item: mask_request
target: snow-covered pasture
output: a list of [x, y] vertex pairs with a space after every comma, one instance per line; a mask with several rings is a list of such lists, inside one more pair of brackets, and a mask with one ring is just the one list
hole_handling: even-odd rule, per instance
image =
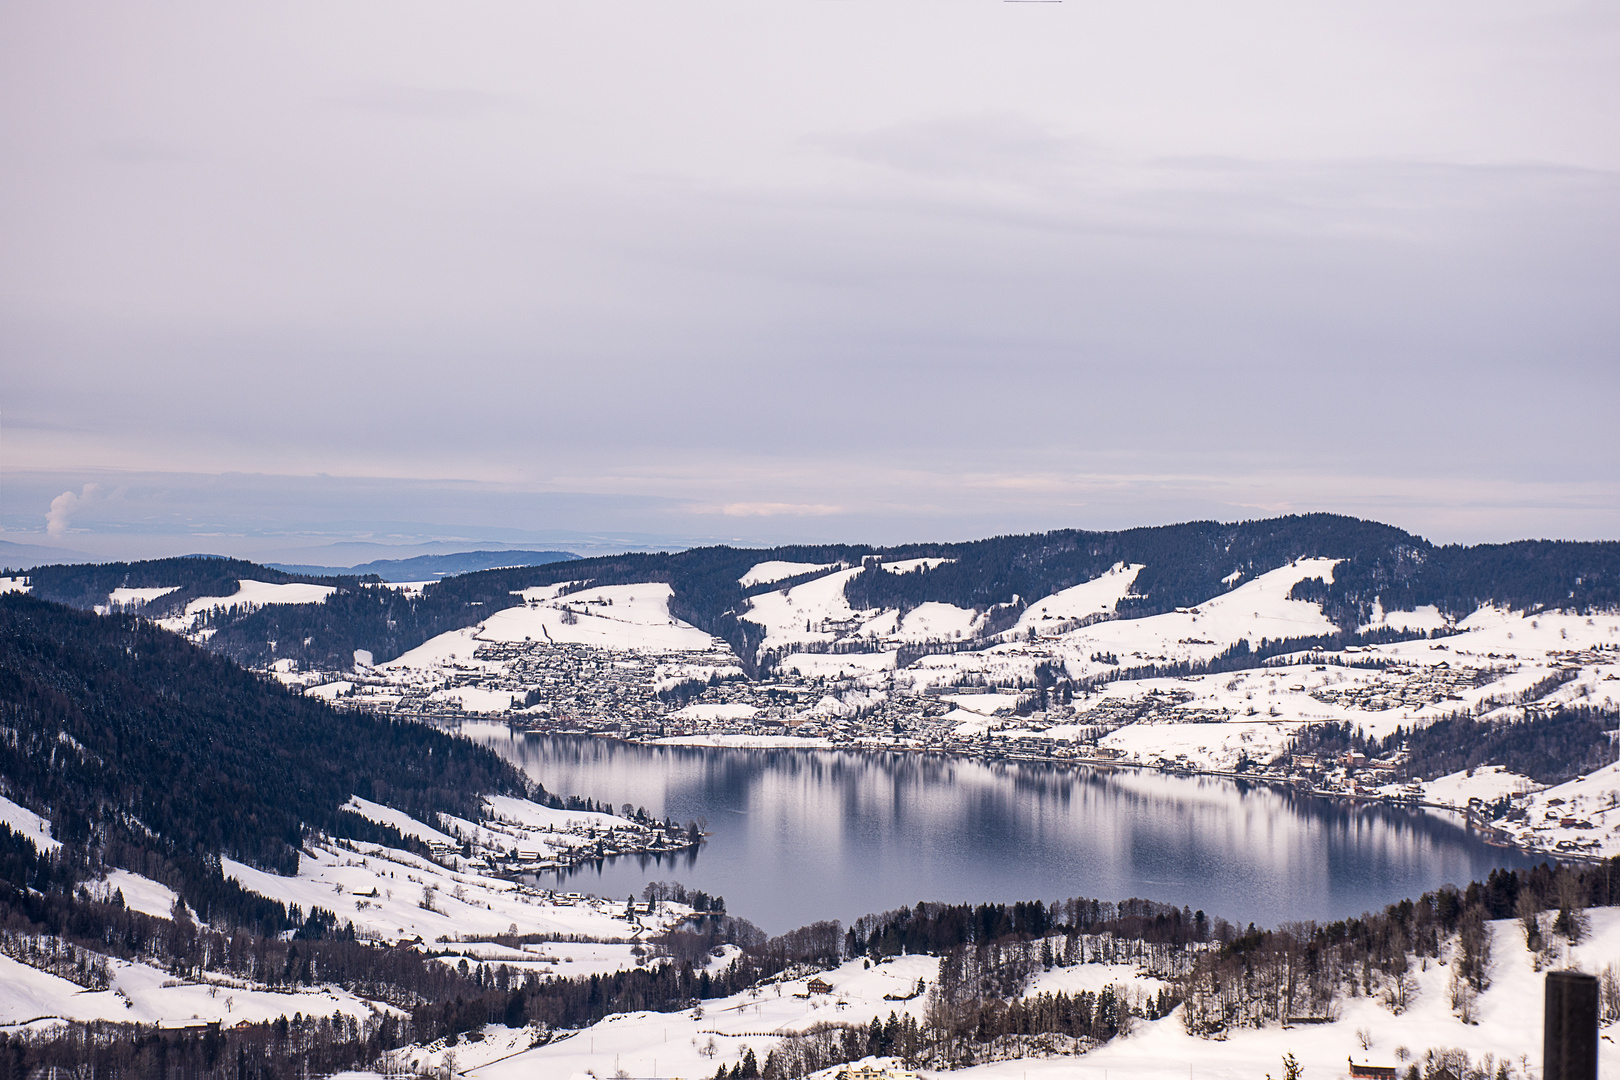
[[0, 1030], [23, 1025], [38, 1027], [53, 1020], [108, 1021], [150, 1024], [195, 1019], [229, 1023], [262, 1022], [296, 1014], [329, 1016], [336, 1012], [359, 1018], [371, 1017], [388, 1006], [366, 1001], [338, 987], [316, 987], [299, 991], [273, 991], [251, 987], [220, 975], [194, 980], [178, 980], [162, 968], [115, 959], [108, 960], [109, 990], [90, 990], [0, 955]]
[[832, 569], [840, 565], [836, 563], [827, 563], [823, 564], [777, 560], [772, 560], [756, 564], [738, 579], [740, 585], [745, 588], [772, 583], [790, 578]]
[[[1340, 998], [1338, 1016], [1330, 1023], [1234, 1030], [1219, 1040], [1188, 1035], [1178, 1009], [1159, 1021], [1137, 1020], [1131, 1032], [1080, 1056], [1021, 1058], [944, 1073], [921, 1069], [922, 1076], [982, 1080], [1147, 1078], [1151, 1080], [1242, 1080], [1281, 1075], [1283, 1055], [1292, 1053], [1304, 1067], [1303, 1080], [1343, 1080], [1346, 1060], [1403, 1068], [1429, 1051], [1462, 1050], [1477, 1064], [1488, 1054], [1518, 1080], [1533, 1080], [1540, 1075], [1544, 970], [1538, 970], [1516, 921], [1489, 924], [1493, 945], [1489, 987], [1474, 1000], [1474, 1022], [1464, 1022], [1451, 1007], [1451, 963], [1413, 961], [1415, 996], [1399, 1016], [1374, 997]], [[804, 978], [763, 985], [725, 999], [704, 1002], [701, 1012], [620, 1014], [544, 1046], [527, 1049], [528, 1035], [497, 1027], [486, 1028], [486, 1041], [455, 1047], [456, 1068], [473, 1080], [509, 1080], [538, 1075], [575, 1078], [610, 1075], [704, 1077], [739, 1062], [749, 1048], [760, 1063], [781, 1037], [822, 1022], [863, 1026], [894, 1013], [924, 1019], [927, 996], [897, 1002], [884, 997], [910, 994], [919, 977], [933, 983], [939, 962], [927, 956], [904, 956], [871, 967], [855, 959], [821, 976], [834, 987], [830, 995], [807, 995]], [[1131, 999], [1151, 997], [1167, 984], [1130, 965], [1095, 963], [1037, 972], [1023, 994], [1117, 988]], [[1597, 973], [1620, 964], [1620, 909], [1593, 909], [1587, 937], [1575, 947], [1563, 946], [1552, 964]], [[418, 1068], [442, 1065], [446, 1049], [440, 1047], [401, 1050], [399, 1059]], [[1599, 1067], [1603, 1080], [1620, 1080], [1620, 1055], [1604, 1054]]]
[[[743, 618], [767, 630], [760, 650], [769, 651], [806, 645], [827, 644], [846, 639], [866, 639], [876, 642], [914, 642], [972, 637], [983, 620], [981, 613], [940, 602], [923, 603], [903, 614], [895, 609], [854, 610], [845, 596], [845, 586], [865, 568], [855, 567], [833, 571], [791, 588], [751, 596]], [[880, 564], [884, 572], [902, 574], [937, 566], [947, 559], [911, 559]]]
[[693, 652], [713, 648], [713, 640], [707, 633], [673, 617], [668, 610], [671, 587], [663, 583], [596, 587], [546, 600], [537, 600], [495, 612], [477, 630], [477, 640], [492, 642], [511, 642], [537, 640], [592, 645], [609, 649], [646, 652]]
[[53, 838], [48, 820], [0, 795], [0, 822], [8, 826], [12, 832], [31, 841], [37, 850], [43, 852], [53, 852], [61, 846], [60, 842]]
[[105, 613], [109, 610], [127, 608], [137, 608], [178, 590], [179, 586], [143, 588], [117, 587], [109, 593], [107, 605], [97, 605], [95, 609], [98, 613]]
[[[184, 610], [184, 617], [189, 620], [205, 612], [235, 608], [244, 610], [270, 605], [321, 603], [338, 590], [334, 587], [309, 583], [293, 583], [277, 584], [239, 578], [237, 591], [229, 596], [217, 597], [200, 597], [188, 602]], [[166, 588], [160, 595], [175, 590]]]
[[[1376, 998], [1341, 999], [1340, 1017], [1330, 1024], [1238, 1030], [1219, 1041], [1188, 1036], [1178, 1014], [1142, 1025], [1131, 1037], [1116, 1040], [1078, 1059], [1025, 1060], [980, 1066], [950, 1074], [960, 1080], [1010, 1080], [1014, 1078], [1104, 1080], [1104, 1075], [1161, 1080], [1250, 1080], [1263, 1075], [1281, 1076], [1283, 1054], [1292, 1053], [1303, 1066], [1302, 1080], [1343, 1080], [1347, 1060], [1404, 1068], [1429, 1050], [1462, 1049], [1477, 1063], [1487, 1055], [1509, 1065], [1518, 1080], [1540, 1077], [1545, 969], [1538, 971], [1515, 921], [1490, 923], [1492, 938], [1491, 984], [1475, 1001], [1475, 1023], [1463, 1023], [1450, 1007], [1450, 966], [1432, 962], [1412, 969], [1419, 990], [1408, 1011], [1396, 1016]], [[1595, 974], [1612, 965], [1620, 966], [1620, 908], [1590, 910], [1591, 933], [1580, 945], [1565, 948], [1552, 967], [1569, 967]], [[1620, 1078], [1620, 1056], [1604, 1042], [1599, 1074], [1605, 1080]], [[1365, 1032], [1371, 1044], [1364, 1049], [1358, 1032]]]
[[647, 834], [647, 827], [623, 818], [595, 812], [559, 810], [511, 796], [488, 796], [483, 817], [475, 822], [442, 814], [437, 828], [390, 807], [354, 797], [344, 808], [447, 851], [470, 843], [475, 858], [448, 855], [452, 868], [411, 853], [375, 844], [313, 839], [305, 846], [295, 877], [268, 873], [225, 857], [223, 870], [249, 890], [307, 911], [321, 906], [353, 925], [362, 936], [389, 942], [421, 937], [424, 941], [506, 933], [591, 936], [606, 939], [634, 937], [661, 927], [669, 917], [626, 921], [621, 902], [560, 903], [540, 891], [488, 873], [480, 857], [515, 854], [539, 864], [611, 835]]

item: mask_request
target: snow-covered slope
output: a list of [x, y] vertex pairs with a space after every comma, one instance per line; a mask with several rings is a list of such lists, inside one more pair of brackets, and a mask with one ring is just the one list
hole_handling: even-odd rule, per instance
[[43, 853], [56, 851], [62, 844], [51, 836], [50, 821], [0, 795], [0, 822], [10, 827], [12, 832], [31, 841], [37, 850]]
[[[980, 613], [939, 602], [923, 603], [903, 614], [895, 609], [854, 610], [845, 598], [845, 586], [865, 568], [855, 567], [832, 572], [787, 590], [752, 596], [742, 617], [766, 629], [761, 651], [779, 650], [810, 645], [826, 645], [849, 639], [869, 639], [874, 645], [970, 637], [982, 620]], [[940, 559], [911, 559], [880, 564], [883, 571], [898, 574], [931, 568], [949, 560]]]
[[[204, 641], [212, 634], [212, 629], [203, 625], [210, 615], [234, 610], [238, 613], [245, 613], [269, 605], [295, 605], [321, 603], [337, 591], [336, 587], [304, 583], [278, 584], [239, 578], [237, 591], [228, 596], [211, 596], [199, 597], [188, 602], [181, 614], [158, 620], [158, 624], [174, 632]], [[175, 588], [166, 587], [161, 589], [137, 589], [115, 590], [114, 595], [122, 591], [143, 604], [157, 597], [173, 592]], [[140, 594], [151, 594], [142, 599]]]
[[519, 603], [493, 612], [478, 625], [442, 634], [378, 667], [362, 688], [368, 700], [387, 706], [404, 690], [425, 693], [429, 701], [453, 705], [468, 713], [500, 713], [523, 708], [525, 696], [544, 678], [535, 674], [534, 656], [586, 653], [603, 657], [637, 658], [619, 678], [637, 682], [637, 692], [650, 698], [666, 684], [742, 676], [728, 644], [669, 614], [671, 588], [663, 583], [601, 587], [565, 593], [566, 586], [548, 586], [513, 596]]
[[1330, 581], [1336, 560], [1310, 558], [1266, 573], [1196, 607], [1139, 619], [1107, 621], [1071, 631], [1058, 639], [1072, 672], [1080, 674], [1096, 668], [1088, 659], [1092, 652], [1115, 653], [1127, 667], [1133, 662], [1168, 662], [1209, 659], [1242, 640], [1257, 646], [1261, 640], [1308, 637], [1337, 633], [1337, 628], [1314, 602], [1288, 599], [1288, 594], [1299, 581], [1320, 577]]
[[818, 571], [831, 569], [839, 565], [835, 563], [823, 564], [773, 560], [759, 563], [739, 578], [739, 584], [746, 588], [762, 584], [766, 584]]
[[481, 644], [513, 644], [538, 641], [585, 645], [607, 650], [653, 654], [709, 651], [718, 647], [712, 636], [671, 616], [667, 606], [672, 591], [665, 583], [594, 588], [544, 600], [536, 599], [492, 613], [481, 625], [440, 635], [383, 666], [384, 670], [421, 669], [470, 661]]
[[254, 608], [268, 605], [321, 603], [336, 591], [336, 587], [304, 583], [277, 584], [245, 579], [240, 579], [237, 592], [225, 597], [200, 597], [186, 604], [185, 615], [189, 617], [208, 611], [232, 608]]
[[115, 588], [109, 593], [107, 605], [96, 607], [97, 612], [104, 612], [112, 608], [134, 608], [142, 606], [154, 600], [178, 590], [179, 586], [140, 588], [121, 587]]
[[150, 1024], [198, 1019], [225, 1023], [262, 1022], [296, 1014], [329, 1016], [336, 1013], [363, 1019], [374, 1015], [377, 1007], [338, 987], [320, 987], [294, 992], [280, 992], [242, 987], [227, 979], [177, 980], [165, 969], [119, 960], [109, 960], [110, 989], [89, 991], [71, 982], [0, 955], [0, 1026], [24, 1024], [57, 1018], [85, 1021], [99, 1020]]
[[1143, 565], [1117, 564], [1107, 572], [1092, 580], [1055, 593], [1030, 605], [1025, 611], [1013, 631], [1014, 636], [1025, 637], [1031, 629], [1042, 635], [1059, 633], [1072, 628], [1063, 624], [1076, 620], [1104, 617], [1113, 613], [1119, 601], [1127, 595]]
[[121, 895], [126, 908], [159, 918], [171, 918], [178, 895], [165, 885], [125, 869], [114, 868], [108, 870], [106, 876], [93, 890], [97, 895], [111, 899], [116, 895]]
[[[1178, 1010], [1157, 1021], [1137, 1020], [1134, 1031], [1080, 1056], [1026, 1057], [947, 1072], [921, 1070], [922, 1077], [961, 1080], [1064, 1080], [1111, 1076], [1162, 1080], [1248, 1080], [1282, 1073], [1282, 1057], [1292, 1053], [1303, 1066], [1303, 1080], [1343, 1080], [1347, 1061], [1404, 1068], [1430, 1051], [1464, 1051], [1477, 1066], [1488, 1055], [1515, 1080], [1533, 1080], [1540, 1075], [1544, 970], [1537, 970], [1516, 922], [1492, 923], [1491, 986], [1476, 998], [1476, 1023], [1464, 1023], [1450, 1005], [1451, 963], [1413, 963], [1415, 994], [1409, 1007], [1397, 1016], [1376, 997], [1341, 998], [1339, 1017], [1331, 1023], [1235, 1030], [1216, 1041], [1187, 1034]], [[893, 1001], [914, 991], [918, 977], [933, 984], [939, 963], [929, 956], [903, 956], [869, 967], [857, 959], [822, 975], [834, 993], [810, 996], [801, 977], [705, 1003], [701, 1012], [620, 1014], [551, 1044], [526, 1050], [501, 1029], [491, 1028], [491, 1045], [457, 1047], [456, 1062], [471, 1080], [514, 1080], [535, 1075], [577, 1077], [614, 1075], [703, 1077], [738, 1064], [749, 1049], [760, 1062], [781, 1037], [825, 1022], [862, 1028], [892, 1012], [923, 1019], [927, 997]], [[1166, 984], [1130, 965], [1093, 963], [1038, 972], [1023, 993], [1115, 989], [1129, 998], [1152, 995]], [[1564, 948], [1552, 965], [1599, 973], [1620, 959], [1620, 909], [1590, 910], [1591, 933], [1580, 945]], [[399, 1052], [397, 1063], [417, 1070], [442, 1066], [445, 1050], [415, 1047]], [[1620, 1055], [1603, 1053], [1598, 1074], [1605, 1080], [1620, 1079]], [[864, 1059], [868, 1064], [898, 1067], [898, 1062]], [[815, 1075], [832, 1080], [842, 1067]]]
[[1256, 646], [1263, 640], [1322, 636], [1338, 632], [1316, 603], [1287, 598], [1297, 582], [1316, 577], [1331, 579], [1335, 559], [1308, 559], [1271, 571], [1193, 608], [1136, 619], [1110, 619], [1076, 627], [1069, 612], [1104, 613], [1126, 593], [1139, 568], [1116, 567], [1101, 578], [1050, 597], [1026, 610], [1008, 643], [978, 652], [923, 657], [912, 680], [914, 686], [957, 684], [970, 676], [996, 686], [1032, 682], [1035, 667], [1043, 662], [1060, 664], [1070, 677], [1080, 679], [1110, 674], [1118, 667], [1136, 667], [1210, 660], [1244, 640]]
[[416, 819], [403, 812], [353, 795], [343, 808], [367, 820], [392, 827], [403, 836], [414, 837], [427, 843], [435, 843], [459, 847], [457, 839]]

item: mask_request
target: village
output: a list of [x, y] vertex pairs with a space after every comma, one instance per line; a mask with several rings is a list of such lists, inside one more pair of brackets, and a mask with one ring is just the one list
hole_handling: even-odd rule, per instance
[[[1228, 676], [1186, 676], [1094, 684], [1078, 695], [1039, 685], [1005, 687], [908, 682], [907, 673], [872, 667], [870, 654], [820, 655], [782, 664], [766, 679], [750, 682], [719, 648], [676, 655], [531, 640], [481, 643], [468, 655], [437, 668], [429, 679], [414, 669], [360, 668], [340, 682], [317, 683], [309, 689], [344, 707], [380, 709], [441, 725], [501, 719], [517, 734], [594, 736], [649, 743], [958, 755], [982, 760], [1222, 776], [1285, 787], [1298, 795], [1452, 812], [1495, 843], [1537, 846], [1548, 811], [1531, 823], [1529, 800], [1539, 785], [1508, 782], [1503, 790], [1431, 785], [1403, 777], [1403, 750], [1372, 759], [1352, 750], [1329, 755], [1299, 750], [1295, 734], [1312, 721], [1442, 711], [1483, 701], [1507, 666], [1486, 657], [1483, 664], [1389, 662], [1364, 654], [1292, 657]], [[656, 822], [652, 830], [618, 828], [573, 844], [538, 850], [512, 843], [482, 849], [481, 865], [492, 872], [521, 873], [622, 854], [677, 850], [694, 842], [680, 826]], [[1558, 812], [1553, 823], [1564, 832], [1544, 840], [1544, 848], [1575, 857], [1598, 847], [1594, 826], [1579, 816]], [[1175, 746], [1190, 734], [1199, 745]], [[1215, 701], [1204, 685], [1218, 681]]]
[[[1331, 570], [1332, 560], [1299, 560], [1196, 607], [1138, 619], [1116, 619], [1111, 611], [1137, 569], [1125, 567], [1029, 606], [1012, 628], [985, 636], [973, 612], [932, 603], [905, 613], [851, 610], [842, 589], [852, 567], [751, 599], [749, 613], [768, 634], [747, 662], [725, 641], [673, 617], [668, 585], [544, 586], [513, 593], [513, 605], [380, 664], [360, 651], [348, 672], [308, 671], [278, 660], [269, 674], [289, 687], [344, 708], [368, 709], [439, 725], [499, 721], [516, 733], [597, 737], [651, 744], [957, 755], [981, 760], [1218, 776], [1285, 787], [1298, 795], [1449, 813], [1493, 843], [1575, 858], [1620, 853], [1620, 779], [1605, 769], [1551, 785], [1483, 762], [1447, 776], [1410, 768], [1405, 737], [1446, 718], [1509, 723], [1572, 709], [1609, 707], [1620, 694], [1620, 623], [1585, 615], [1483, 608], [1459, 621], [1430, 610], [1382, 612], [1353, 639], [1319, 636], [1336, 629], [1315, 604], [1289, 595], [1298, 580]], [[1331, 748], [1319, 746], [1323, 731], [1337, 732]], [[803, 568], [775, 567], [766, 579]]]

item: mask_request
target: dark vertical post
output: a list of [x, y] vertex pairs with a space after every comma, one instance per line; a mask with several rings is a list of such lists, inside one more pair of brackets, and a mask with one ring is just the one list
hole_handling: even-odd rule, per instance
[[1569, 971], [1548, 973], [1545, 992], [1544, 1037], [1544, 1080], [1597, 1080], [1598, 1071], [1599, 985], [1595, 976]]

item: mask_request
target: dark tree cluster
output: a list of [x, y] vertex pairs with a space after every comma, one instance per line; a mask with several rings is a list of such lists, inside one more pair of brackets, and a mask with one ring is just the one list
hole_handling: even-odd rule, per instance
[[1446, 716], [1426, 726], [1408, 730], [1400, 727], [1382, 739], [1370, 738], [1347, 722], [1315, 725], [1301, 732], [1294, 749], [1303, 753], [1338, 754], [1352, 751], [1380, 758], [1404, 747], [1408, 754], [1397, 770], [1401, 778], [1430, 779], [1494, 763], [1543, 784], [1556, 785], [1620, 760], [1620, 752], [1610, 735], [1620, 726], [1620, 712], [1573, 706], [1514, 720], [1486, 720], [1463, 714]]
[[1115, 902], [1083, 898], [1047, 903], [1032, 901], [1009, 904], [951, 905], [928, 902], [860, 918], [847, 931], [844, 949], [849, 956], [865, 955], [874, 960], [906, 954], [941, 954], [958, 947], [1012, 941], [1038, 940], [1059, 933], [1070, 936], [1106, 934], [1129, 940], [1179, 945], [1208, 940], [1214, 926], [1203, 913], [1139, 898]]
[[[288, 573], [243, 560], [206, 556], [193, 556], [141, 561], [132, 563], [66, 564], [39, 567], [26, 572], [34, 596], [86, 610], [108, 603], [109, 593], [118, 588], [179, 588], [144, 607], [148, 615], [159, 616], [183, 609], [190, 600], [206, 597], [228, 597], [237, 593], [239, 579], [251, 579], [275, 584], [308, 583], [347, 587], [356, 586], [361, 579], [351, 575], [327, 576]], [[8, 575], [19, 572], [0, 571]]]

